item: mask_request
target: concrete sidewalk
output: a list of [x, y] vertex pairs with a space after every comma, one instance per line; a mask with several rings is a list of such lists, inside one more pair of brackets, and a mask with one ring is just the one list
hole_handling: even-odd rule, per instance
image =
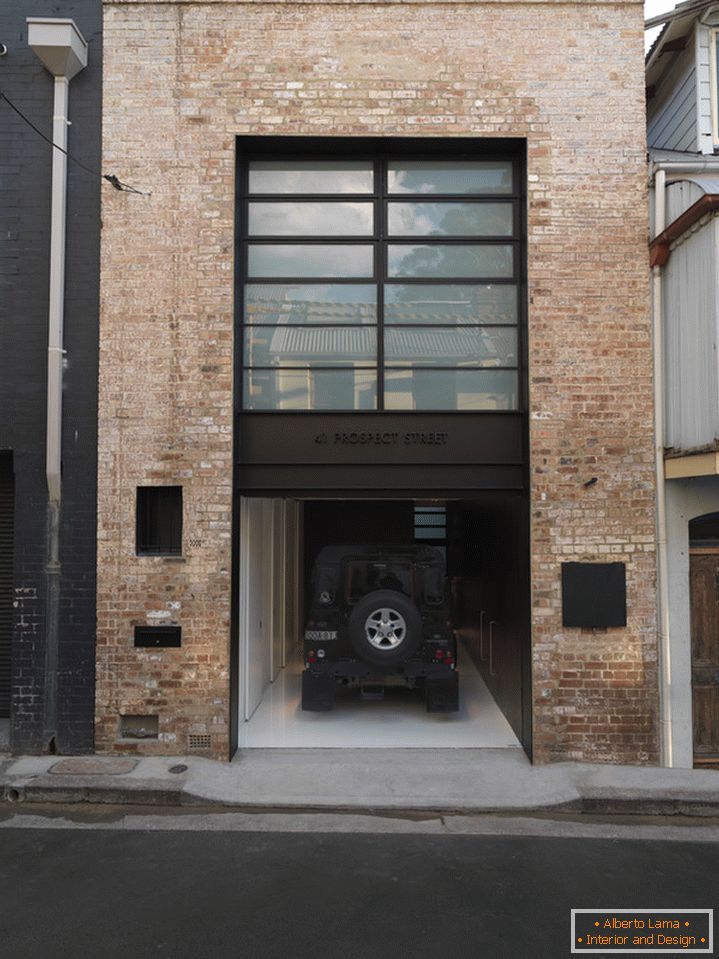
[[719, 816], [719, 770], [687, 770], [566, 763], [533, 767], [520, 749], [324, 749], [242, 749], [231, 764], [195, 757], [135, 758], [104, 756], [6, 758], [0, 761], [0, 793], [6, 802], [121, 803], [156, 805], [221, 805], [240, 809], [410, 812], [433, 811], [467, 814], [561, 809], [594, 812]]

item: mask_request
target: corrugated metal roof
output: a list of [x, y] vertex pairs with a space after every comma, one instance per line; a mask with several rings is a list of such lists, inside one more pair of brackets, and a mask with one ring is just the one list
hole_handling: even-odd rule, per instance
[[[391, 338], [392, 356], [414, 362], [440, 357], [450, 361], [511, 363], [516, 361], [516, 342], [514, 329], [474, 329], [456, 328], [434, 329], [412, 329], [394, 328], [385, 332]], [[350, 328], [279, 327], [274, 334], [268, 351], [283, 362], [302, 361], [324, 357], [328, 359], [336, 357], [338, 362], [359, 360], [375, 356], [375, 330], [360, 327]]]
[[376, 349], [376, 330], [361, 327], [349, 328], [303, 327], [279, 327], [273, 335], [270, 346], [270, 353], [279, 355], [284, 359], [290, 358], [301, 359], [312, 356], [327, 355], [340, 355], [352, 358], [372, 356]]

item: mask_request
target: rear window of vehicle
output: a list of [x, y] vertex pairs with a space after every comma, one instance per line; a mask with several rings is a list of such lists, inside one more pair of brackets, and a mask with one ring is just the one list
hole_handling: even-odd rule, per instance
[[365, 595], [372, 591], [386, 589], [404, 593], [410, 597], [414, 596], [414, 569], [410, 563], [367, 563], [357, 562], [347, 564], [345, 575], [345, 593], [347, 602], [352, 605]]
[[429, 605], [441, 605], [444, 600], [444, 584], [445, 582], [443, 572], [440, 568], [428, 567], [423, 572], [423, 589], [424, 601]]

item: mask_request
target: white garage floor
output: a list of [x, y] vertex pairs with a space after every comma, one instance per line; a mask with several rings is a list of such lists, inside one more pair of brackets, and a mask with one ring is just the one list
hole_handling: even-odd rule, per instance
[[386, 689], [384, 701], [360, 701], [358, 691], [338, 689], [335, 708], [332, 712], [319, 713], [303, 712], [300, 707], [300, 676], [303, 664], [299, 657], [289, 664], [269, 687], [251, 719], [241, 725], [239, 748], [258, 747], [369, 748], [418, 747], [491, 748], [522, 747], [499, 709], [466, 651], [462, 647], [458, 651], [458, 666], [460, 674], [460, 712], [452, 714], [427, 714], [422, 692], [400, 688]]

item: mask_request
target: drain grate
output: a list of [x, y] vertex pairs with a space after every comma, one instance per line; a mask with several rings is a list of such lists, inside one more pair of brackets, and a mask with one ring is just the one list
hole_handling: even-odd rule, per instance
[[191, 750], [210, 750], [212, 747], [212, 737], [208, 734], [189, 734], [188, 739], [188, 748]]

